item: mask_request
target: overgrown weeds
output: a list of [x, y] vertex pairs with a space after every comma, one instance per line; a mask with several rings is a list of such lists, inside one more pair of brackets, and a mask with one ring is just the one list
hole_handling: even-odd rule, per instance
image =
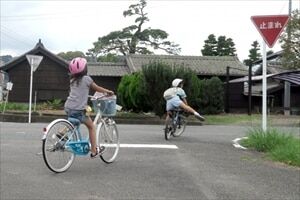
[[268, 129], [266, 132], [261, 129], [251, 129], [248, 133], [248, 139], [242, 141], [242, 145], [249, 148], [252, 148], [258, 151], [266, 153], [268, 157], [275, 161], [279, 161], [291, 165], [300, 167], [300, 139], [288, 133], [281, 132], [276, 129]]

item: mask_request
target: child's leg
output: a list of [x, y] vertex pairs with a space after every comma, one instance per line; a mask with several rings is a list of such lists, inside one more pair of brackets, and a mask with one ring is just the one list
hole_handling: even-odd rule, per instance
[[203, 121], [206, 119], [203, 117], [196, 111], [191, 107], [190, 106], [185, 104], [186, 103], [181, 102], [183, 103], [180, 103], [180, 107], [185, 110], [193, 114], [194, 114], [195, 117], [200, 120]]
[[181, 104], [180, 102], [180, 107], [186, 111], [191, 113], [194, 114], [196, 112], [193, 108], [188, 105], [186, 105], [183, 101]]
[[83, 123], [87, 126], [89, 133], [89, 137], [91, 145], [91, 150], [92, 154], [96, 154], [97, 150], [96, 149], [96, 138], [95, 127], [93, 123], [93, 122], [89, 116], [87, 116], [86, 121]]

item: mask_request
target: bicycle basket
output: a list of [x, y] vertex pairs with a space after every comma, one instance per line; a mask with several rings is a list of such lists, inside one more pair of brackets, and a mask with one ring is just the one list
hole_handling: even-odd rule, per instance
[[96, 113], [97, 112], [100, 110], [102, 116], [115, 116], [116, 114], [116, 96], [114, 95], [110, 96], [107, 96], [91, 100], [93, 104], [93, 107]]

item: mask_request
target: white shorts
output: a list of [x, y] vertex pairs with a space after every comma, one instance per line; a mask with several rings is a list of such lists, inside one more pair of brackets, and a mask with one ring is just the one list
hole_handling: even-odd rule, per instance
[[167, 100], [166, 107], [166, 111], [169, 111], [177, 108], [181, 106], [179, 105], [184, 102], [178, 97], [180, 96], [175, 95], [177, 96], [175, 96], [169, 100]]

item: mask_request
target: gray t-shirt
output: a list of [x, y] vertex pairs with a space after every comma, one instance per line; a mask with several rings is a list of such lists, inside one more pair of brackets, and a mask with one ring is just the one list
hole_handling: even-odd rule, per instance
[[83, 76], [81, 80], [80, 79], [77, 85], [77, 81], [75, 81], [71, 84], [70, 85], [70, 93], [65, 104], [65, 108], [76, 110], [84, 110], [87, 104], [88, 97], [89, 93], [90, 86], [93, 82], [92, 78], [89, 76]]

